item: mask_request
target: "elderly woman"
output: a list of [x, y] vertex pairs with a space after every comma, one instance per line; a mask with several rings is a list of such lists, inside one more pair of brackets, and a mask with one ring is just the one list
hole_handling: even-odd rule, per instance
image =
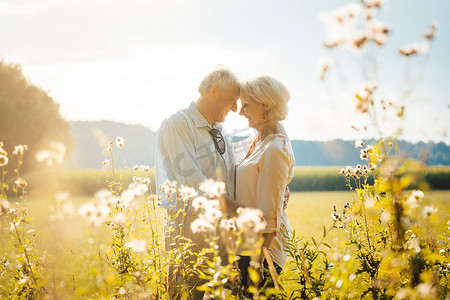
[[[283, 250], [290, 232], [290, 225], [286, 213], [283, 207], [285, 189], [293, 177], [295, 162], [291, 144], [280, 122], [285, 119], [288, 113], [287, 103], [290, 97], [289, 92], [285, 86], [277, 80], [268, 76], [262, 76], [242, 82], [240, 90], [241, 107], [240, 114], [248, 119], [249, 127], [254, 128], [257, 134], [242, 162], [236, 166], [236, 200], [245, 206], [258, 208], [263, 212], [267, 224], [265, 229], [262, 233], [264, 240], [262, 246], [268, 249], [276, 270], [280, 273], [287, 259], [287, 253]], [[248, 267], [250, 263], [250, 257], [241, 256], [239, 263], [244, 286], [248, 285]], [[261, 250], [259, 273], [263, 275], [262, 266], [268, 266]], [[266, 284], [268, 277], [266, 273], [265, 279], [260, 285]]]

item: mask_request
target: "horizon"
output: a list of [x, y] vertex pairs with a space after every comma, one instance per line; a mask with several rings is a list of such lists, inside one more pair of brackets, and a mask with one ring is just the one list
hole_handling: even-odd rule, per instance
[[[76, 122], [81, 122], [79, 123], [88, 122], [93, 122], [91, 123], [100, 122], [112, 122], [118, 124], [130, 126], [142, 126], [148, 129], [155, 134], [158, 132], [151, 129], [150, 127], [140, 123], [130, 123], [118, 121], [104, 119], [102, 120], [72, 120], [68, 121], [69, 123]], [[330, 142], [334, 141], [353, 142], [357, 141], [353, 139], [344, 139], [339, 137], [328, 140], [318, 140], [300, 139], [290, 138], [291, 141], [298, 141], [319, 142]], [[422, 140], [418, 141], [412, 141], [404, 139], [394, 139], [401, 142], [405, 142], [413, 144], [424, 143], [424, 144], [433, 143], [437, 144], [442, 143], [446, 145], [450, 146], [450, 143], [443, 141]], [[228, 132], [230, 137], [245, 138], [251, 135], [233, 135]], [[375, 141], [378, 139], [374, 138], [363, 138], [362, 140], [366, 142]], [[254, 130], [248, 127], [247, 127], [245, 131], [249, 131]]]

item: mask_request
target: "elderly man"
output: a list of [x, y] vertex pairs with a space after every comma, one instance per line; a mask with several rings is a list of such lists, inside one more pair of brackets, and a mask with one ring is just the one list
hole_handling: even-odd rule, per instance
[[[226, 197], [234, 200], [234, 173], [235, 159], [230, 138], [224, 132], [219, 123], [223, 122], [228, 113], [237, 110], [237, 101], [239, 97], [239, 84], [236, 76], [227, 69], [222, 67], [218, 67], [207, 75], [201, 83], [198, 89], [200, 95], [196, 102], [192, 102], [187, 109], [180, 110], [163, 122], [158, 132], [157, 139], [156, 164], [156, 180], [158, 186], [166, 180], [175, 181], [180, 185], [185, 185], [197, 188], [202, 181], [210, 178], [226, 182]], [[200, 252], [202, 248], [209, 247], [202, 235], [192, 233], [190, 229], [190, 223], [196, 219], [195, 212], [190, 208], [185, 208], [187, 214], [183, 219], [175, 216], [177, 210], [183, 207], [183, 203], [176, 203], [174, 198], [161, 194], [163, 207], [167, 209], [168, 217], [165, 225], [166, 247], [169, 251], [174, 243], [175, 236], [179, 234], [192, 240], [194, 244], [194, 251]], [[190, 299], [203, 299], [203, 292], [198, 291], [195, 287], [203, 283], [195, 274], [188, 278]], [[173, 274], [176, 268], [172, 267], [169, 271], [169, 285], [173, 287], [172, 296], [177, 297], [186, 291], [176, 285], [177, 280]], [[195, 255], [185, 258], [188, 265], [195, 261]]]

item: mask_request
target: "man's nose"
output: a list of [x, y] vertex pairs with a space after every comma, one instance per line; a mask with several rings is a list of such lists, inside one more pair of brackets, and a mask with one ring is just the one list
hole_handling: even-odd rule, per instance
[[235, 112], [237, 111], [237, 102], [234, 102], [234, 103], [231, 108], [232, 111]]

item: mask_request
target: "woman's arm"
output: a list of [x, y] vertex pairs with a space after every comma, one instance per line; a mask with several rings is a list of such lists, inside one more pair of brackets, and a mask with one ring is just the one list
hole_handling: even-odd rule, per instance
[[277, 232], [282, 224], [278, 224], [279, 216], [283, 208], [283, 204], [290, 173], [291, 163], [287, 153], [282, 149], [278, 143], [272, 144], [266, 149], [259, 162], [259, 172], [257, 182], [257, 189], [256, 198], [258, 203], [257, 207], [261, 209], [265, 216], [267, 224], [265, 232]]

